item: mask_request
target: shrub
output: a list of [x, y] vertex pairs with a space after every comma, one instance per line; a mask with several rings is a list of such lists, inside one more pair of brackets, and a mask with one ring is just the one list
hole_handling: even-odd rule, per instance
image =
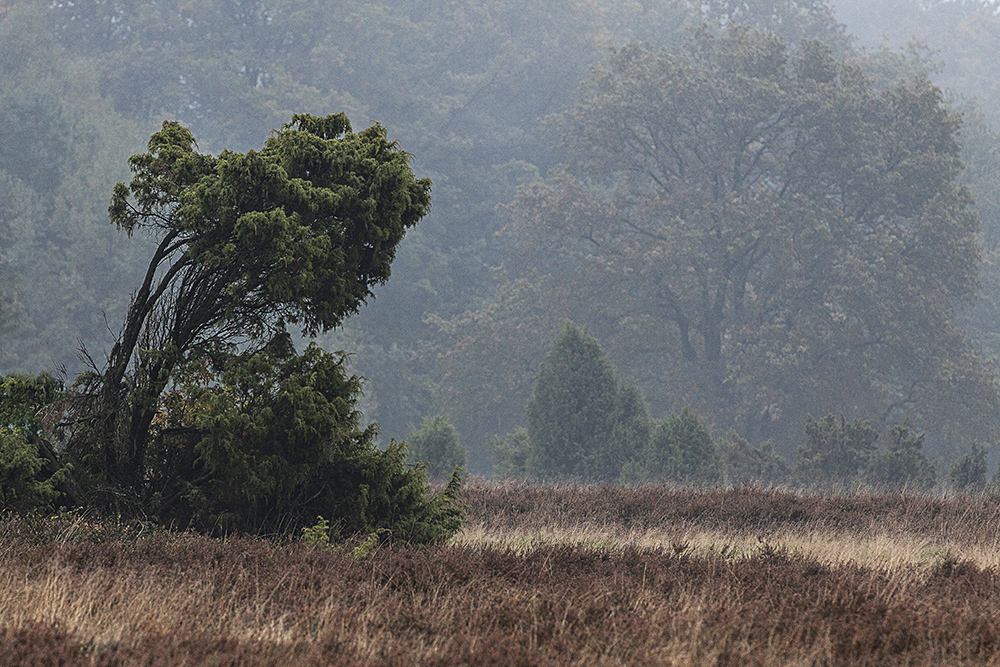
[[62, 382], [47, 373], [43, 372], [35, 376], [20, 374], [12, 374], [0, 378], [0, 426], [16, 426], [36, 435], [40, 434], [42, 427], [40, 414], [44, 407], [52, 403], [63, 394]]
[[38, 477], [47, 462], [39, 456], [37, 446], [29, 442], [21, 430], [8, 428], [0, 426], [0, 508], [19, 510], [27, 510], [51, 503], [58, 495], [53, 486], [53, 480]]
[[726, 481], [731, 484], [773, 484], [786, 481], [789, 474], [789, 466], [785, 459], [774, 450], [773, 442], [769, 440], [762, 443], [756, 448], [733, 430], [720, 444], [720, 452], [724, 467]]
[[459, 441], [457, 431], [446, 417], [438, 415], [426, 418], [420, 430], [410, 433], [406, 438], [409, 460], [413, 463], [420, 462], [424, 463], [429, 477], [433, 479], [443, 479], [450, 476], [455, 469], [464, 467], [466, 462], [466, 451]]
[[977, 443], [972, 445], [970, 451], [955, 461], [950, 470], [948, 476], [950, 486], [957, 491], [966, 492], [981, 491], [986, 488], [987, 474], [986, 448]]
[[527, 463], [530, 447], [530, 443], [527, 430], [523, 428], [517, 428], [504, 436], [493, 436], [490, 441], [490, 449], [493, 459], [493, 477], [501, 479], [528, 479]]
[[23, 510], [51, 503], [59, 496], [56, 486], [63, 478], [53, 450], [40, 438], [43, 434], [41, 415], [45, 408], [62, 395], [62, 383], [46, 373], [35, 376], [15, 374], [0, 378], [0, 507]]
[[589, 478], [591, 472], [590, 463], [599, 449], [607, 447], [610, 441], [615, 419], [617, 384], [614, 370], [597, 340], [570, 322], [566, 322], [542, 364], [527, 406], [528, 433], [531, 446], [527, 462], [528, 471], [534, 478]]
[[908, 424], [894, 426], [885, 451], [877, 454], [872, 461], [869, 473], [869, 481], [878, 486], [894, 489], [910, 486], [922, 490], [928, 490], [933, 487], [936, 478], [934, 467], [925, 454], [923, 448], [924, 434], [916, 435], [911, 432]]
[[808, 484], [833, 485], [846, 484], [858, 478], [867, 468], [876, 450], [875, 444], [879, 435], [866, 420], [857, 419], [848, 423], [842, 415], [838, 421], [832, 414], [816, 420], [810, 415], [807, 419], [806, 429], [807, 440], [804, 446], [800, 448], [795, 473], [798, 482]]
[[648, 447], [654, 426], [650, 418], [645, 400], [637, 386], [631, 383], [621, 386], [618, 396], [619, 400], [609, 451], [614, 453], [618, 460], [609, 460], [603, 463], [617, 471], [621, 471], [619, 478], [625, 474], [625, 467], [643, 455]]
[[707, 424], [686, 405], [679, 414], [670, 415], [656, 426], [643, 458], [644, 467], [637, 471], [642, 478], [651, 481], [670, 481], [686, 483], [715, 483], [722, 480], [722, 462], [719, 451], [710, 434]]
[[151, 460], [151, 485], [157, 492], [147, 505], [164, 522], [209, 531], [296, 532], [319, 516], [327, 517], [333, 537], [380, 532], [394, 539], [421, 543], [445, 540], [459, 528], [462, 515], [456, 501], [460, 479], [453, 478], [445, 492], [430, 496], [423, 469], [407, 467], [405, 445], [394, 442], [383, 451], [374, 445], [377, 426], [360, 429], [356, 404], [361, 380], [346, 373], [344, 358], [311, 345], [299, 356], [285, 336], [261, 352], [232, 359], [215, 383], [190, 391], [184, 409], [192, 414], [190, 425], [161, 432], [154, 443]]

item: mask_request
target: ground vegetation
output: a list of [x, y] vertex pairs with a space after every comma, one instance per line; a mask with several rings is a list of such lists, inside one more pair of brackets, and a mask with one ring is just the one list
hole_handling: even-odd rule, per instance
[[211, 540], [194, 535], [153, 532], [69, 516], [47, 519], [6, 517], [0, 524], [0, 619], [0, 647], [8, 660], [25, 663], [56, 658], [69, 665], [229, 661], [244, 664], [553, 664], [768, 664], [796, 662], [859, 665], [989, 664], [997, 659], [997, 503], [995, 497], [858, 494], [837, 496], [804, 495], [772, 490], [695, 491], [690, 489], [559, 486], [485, 485], [465, 490], [471, 524], [452, 544], [429, 548], [365, 547], [365, 540], [336, 547], [241, 538]]

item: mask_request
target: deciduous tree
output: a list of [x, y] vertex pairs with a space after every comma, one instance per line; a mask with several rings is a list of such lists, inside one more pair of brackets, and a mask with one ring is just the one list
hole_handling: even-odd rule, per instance
[[778, 37], [733, 25], [721, 34], [699, 31], [685, 48], [652, 51], [636, 45], [619, 50], [606, 66], [594, 69], [578, 104], [556, 120], [572, 160], [541, 184], [522, 190], [511, 229], [524, 264], [563, 285], [554, 301], [574, 293], [581, 304], [602, 304], [594, 319], [610, 330], [646, 325], [643, 338], [624, 337], [612, 356], [642, 379], [661, 410], [682, 397], [719, 427], [734, 425], [749, 440], [771, 437], [787, 452], [808, 411], [864, 414], [885, 426], [908, 415], [944, 447], [992, 430], [998, 401], [992, 372], [953, 323], [953, 306], [974, 293], [979, 252], [976, 218], [968, 191], [960, 182], [959, 129], [962, 121], [923, 74], [889, 82], [867, 75], [861, 55], [839, 60], [822, 43], [804, 42], [793, 55]]

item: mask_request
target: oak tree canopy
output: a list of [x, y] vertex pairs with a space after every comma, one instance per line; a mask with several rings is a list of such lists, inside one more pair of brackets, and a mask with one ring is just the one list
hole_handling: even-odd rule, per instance
[[823, 43], [803, 41], [793, 52], [775, 35], [733, 25], [721, 33], [699, 30], [685, 47], [655, 51], [635, 45], [619, 49], [606, 65], [594, 68], [576, 105], [553, 120], [569, 160], [543, 182], [521, 190], [510, 229], [520, 255], [507, 268], [514, 276], [519, 266], [550, 281], [554, 314], [589, 323], [614, 351], [612, 356], [640, 381], [661, 410], [684, 397], [722, 429], [733, 425], [750, 440], [794, 441], [808, 413], [842, 412], [875, 420], [880, 427], [909, 417], [940, 440], [954, 442], [989, 436], [998, 399], [993, 374], [953, 323], [954, 307], [975, 292], [979, 253], [977, 220], [968, 191], [960, 182], [960, 115], [945, 104], [941, 92], [922, 73], [885, 81], [873, 74], [860, 53], [840, 60]]

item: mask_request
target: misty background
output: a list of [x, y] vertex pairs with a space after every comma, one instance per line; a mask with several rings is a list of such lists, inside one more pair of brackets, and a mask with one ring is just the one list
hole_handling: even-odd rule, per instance
[[[434, 180], [432, 211], [401, 244], [390, 280], [361, 311], [320, 343], [352, 353], [354, 371], [367, 378], [365, 417], [380, 424], [382, 442], [401, 438], [433, 414], [447, 414], [468, 450], [471, 473], [491, 472], [490, 439], [525, 425], [525, 409], [540, 363], [567, 317], [599, 338], [620, 375], [638, 384], [655, 418], [690, 404], [720, 434], [734, 428], [753, 444], [770, 438], [779, 452], [791, 454], [801, 441], [805, 415], [832, 412], [872, 420], [880, 430], [907, 419], [926, 433], [929, 454], [948, 463], [975, 443], [995, 445], [998, 425], [996, 378], [1000, 348], [1000, 18], [993, 3], [901, 0], [690, 2], [665, 0], [435, 1], [209, 0], [43, 2], [0, 0], [0, 372], [65, 372], [70, 380], [84, 368], [79, 348], [102, 364], [149, 253], [148, 238], [127, 239], [108, 223], [107, 207], [114, 182], [128, 180], [127, 160], [168, 117], [190, 127], [203, 152], [252, 150], [296, 111], [322, 115], [345, 110], [356, 131], [377, 120], [412, 158], [414, 173]], [[819, 40], [839, 59], [866, 58], [866, 67], [889, 79], [924, 70], [962, 117], [962, 179], [975, 199], [982, 246], [975, 297], [953, 303], [954, 322], [970, 352], [948, 360], [933, 377], [914, 380], [876, 376], [850, 404], [801, 386], [840, 382], [838, 376], [805, 378], [789, 361], [781, 374], [754, 378], [774, 389], [760, 404], [733, 404], [682, 381], [679, 351], [657, 323], [617, 307], [615, 293], [563, 280], [550, 247], [524, 242], [525, 193], [574, 159], [550, 117], [576, 105], [589, 72], [627, 44], [640, 43], [651, 49], [681, 46], [703, 22], [713, 31], [735, 22], [778, 34], [794, 52], [801, 40]]]

